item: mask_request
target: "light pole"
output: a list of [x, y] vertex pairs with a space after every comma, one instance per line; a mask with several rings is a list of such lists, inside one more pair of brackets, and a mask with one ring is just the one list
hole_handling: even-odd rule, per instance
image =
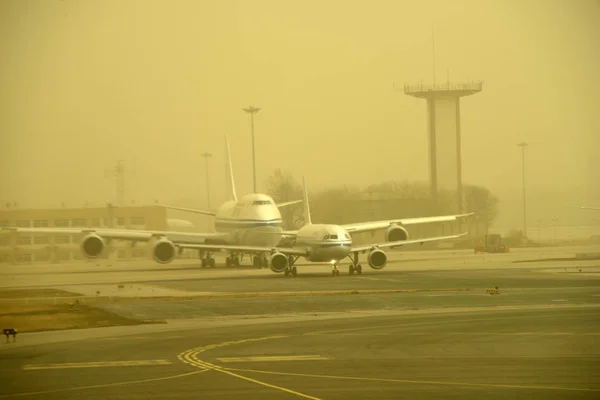
[[205, 158], [206, 166], [206, 182], [207, 202], [207, 208], [210, 209], [210, 195], [209, 174], [209, 157], [212, 157], [212, 153], [205, 152], [200, 155]]
[[517, 145], [522, 148], [522, 169], [523, 203], [523, 237], [525, 242], [527, 239], [527, 228], [526, 205], [526, 199], [525, 176], [525, 149], [528, 144], [526, 142], [522, 142]]
[[260, 109], [251, 105], [247, 108], [242, 109], [247, 113], [250, 114], [251, 124], [252, 149], [253, 171], [253, 185], [254, 193], [258, 192], [257, 191], [256, 184], [256, 170], [255, 149], [254, 126], [254, 116]]

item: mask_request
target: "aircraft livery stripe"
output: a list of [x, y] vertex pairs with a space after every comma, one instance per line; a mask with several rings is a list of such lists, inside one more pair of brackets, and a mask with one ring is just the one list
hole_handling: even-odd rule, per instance
[[351, 243], [333, 243], [329, 244], [322, 244], [318, 246], [322, 248], [335, 247], [351, 247]]
[[243, 229], [263, 227], [281, 227], [283, 226], [282, 222], [227, 222], [215, 221], [215, 227], [220, 228]]
[[215, 219], [218, 222], [250, 222], [267, 223], [278, 222], [282, 222], [282, 218], [266, 219], [245, 219], [229, 218], [225, 218], [219, 217]]
[[352, 243], [351, 241], [347, 241], [339, 242], [341, 241], [331, 242], [325, 242], [321, 240], [317, 240], [313, 241], [302, 241], [302, 243], [308, 245], [308, 246], [315, 245], [322, 245], [327, 246], [331, 245], [332, 246], [347, 245], [351, 245]]

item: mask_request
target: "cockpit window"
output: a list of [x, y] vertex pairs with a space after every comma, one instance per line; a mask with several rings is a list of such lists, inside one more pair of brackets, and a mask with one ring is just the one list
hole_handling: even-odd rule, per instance
[[346, 239], [351, 239], [349, 234], [347, 233], [344, 234]]
[[325, 235], [323, 238], [323, 240], [325, 240], [329, 239], [329, 236], [331, 235]]
[[330, 239], [338, 239], [338, 235], [336, 234], [332, 234], [331, 236], [330, 234]]
[[252, 205], [268, 205], [272, 203], [268, 200], [257, 200], [252, 203]]

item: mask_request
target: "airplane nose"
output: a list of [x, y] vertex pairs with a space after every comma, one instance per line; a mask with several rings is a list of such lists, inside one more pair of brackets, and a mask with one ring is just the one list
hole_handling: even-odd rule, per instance
[[335, 255], [334, 259], [335, 258], [340, 259], [344, 258], [349, 254], [350, 250], [350, 248], [341, 244], [340, 245], [333, 248]]

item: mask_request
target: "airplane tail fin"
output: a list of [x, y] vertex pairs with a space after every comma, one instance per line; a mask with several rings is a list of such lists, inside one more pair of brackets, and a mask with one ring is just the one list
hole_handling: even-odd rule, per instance
[[235, 185], [232, 166], [230, 151], [228, 137], [229, 136], [225, 135], [226, 143], [227, 168], [228, 178], [229, 181], [228, 184], [230, 191], [229, 196], [231, 200], [237, 201], [237, 198]]
[[304, 207], [304, 213], [305, 225], [309, 225], [312, 224], [310, 208], [309, 204], [308, 195], [305, 179], [304, 177], [302, 178], [303, 182], [303, 193], [304, 199], [303, 203]]

